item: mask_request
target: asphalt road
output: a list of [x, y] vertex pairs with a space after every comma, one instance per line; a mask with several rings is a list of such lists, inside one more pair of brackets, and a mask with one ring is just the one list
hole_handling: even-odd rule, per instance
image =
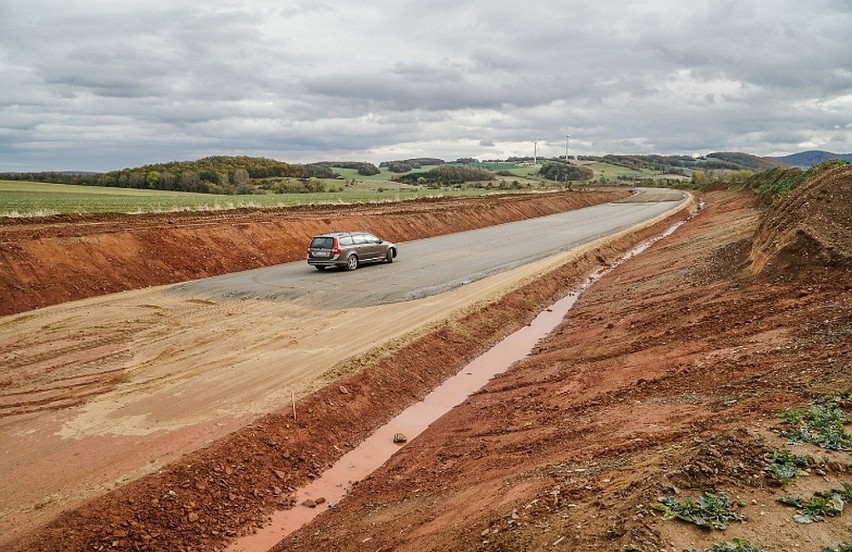
[[609, 203], [548, 216], [458, 233], [397, 244], [399, 253], [394, 263], [363, 265], [353, 272], [342, 270], [318, 271], [301, 261], [183, 283], [172, 287], [167, 292], [210, 300], [249, 298], [301, 303], [317, 309], [334, 309], [369, 306], [392, 303], [430, 296], [573, 248], [601, 237], [613, 234], [669, 211], [685, 200], [687, 194], [677, 191], [642, 190], [635, 198], [627, 201]]

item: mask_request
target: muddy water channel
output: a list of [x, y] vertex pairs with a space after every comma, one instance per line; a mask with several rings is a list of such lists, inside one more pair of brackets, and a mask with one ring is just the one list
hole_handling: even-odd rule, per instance
[[256, 533], [237, 540], [227, 550], [231, 552], [266, 552], [288, 535], [307, 524], [327, 508], [331, 508], [343, 498], [354, 482], [362, 480], [386, 462], [404, 443], [420, 434], [433, 422], [487, 384], [496, 375], [506, 371], [511, 365], [529, 355], [534, 347], [563, 321], [583, 291], [624, 261], [644, 251], [654, 242], [673, 233], [683, 223], [677, 223], [661, 235], [634, 248], [608, 267], [603, 267], [588, 277], [581, 286], [540, 313], [530, 324], [508, 336], [435, 389], [422, 401], [413, 405], [393, 419], [344, 456], [320, 477], [296, 492], [296, 506], [291, 509], [276, 512], [267, 526]]

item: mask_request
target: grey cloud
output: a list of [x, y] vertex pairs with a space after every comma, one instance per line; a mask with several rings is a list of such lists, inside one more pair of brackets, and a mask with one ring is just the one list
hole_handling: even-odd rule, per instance
[[96, 3], [66, 3], [56, 0], [0, 1], [0, 170], [51, 169], [107, 169], [159, 161], [229, 153], [258, 154], [295, 162], [334, 158], [378, 160], [374, 151], [404, 151], [426, 156], [448, 151], [450, 157], [505, 151], [537, 138], [557, 151], [568, 127], [578, 153], [685, 153], [735, 149], [766, 154], [794, 151], [805, 145], [852, 151], [852, 72], [850, 66], [852, 12], [843, 0], [803, 3], [792, 0], [723, 1], [700, 4], [655, 0], [636, 3], [543, 0], [535, 3], [499, 0], [487, 4], [439, 0], [411, 3], [371, 0], [356, 5], [288, 0], [237, 0], [200, 4], [186, 0], [129, 0], [106, 8]]

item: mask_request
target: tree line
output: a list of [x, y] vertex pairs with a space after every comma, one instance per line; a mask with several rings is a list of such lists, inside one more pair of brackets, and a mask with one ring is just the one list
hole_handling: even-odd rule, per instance
[[543, 163], [538, 173], [543, 178], [557, 182], [562, 182], [584, 180], [591, 180], [594, 176], [593, 171], [586, 167], [560, 161], [550, 161]]
[[364, 162], [350, 162], [345, 161], [341, 162], [322, 162], [317, 164], [326, 166], [331, 169], [336, 168], [355, 169], [360, 176], [370, 176], [380, 174], [381, 170], [372, 163]]
[[683, 169], [711, 171], [712, 170], [742, 170], [763, 171], [779, 166], [779, 162], [745, 153], [735, 152], [715, 152], [703, 156], [695, 157], [687, 155], [659, 155], [655, 154], [641, 155], [620, 155], [610, 154], [602, 156], [580, 156], [581, 160], [604, 162], [634, 170], [652, 170], [668, 174], [684, 174]]
[[386, 168], [391, 172], [401, 174], [420, 169], [424, 166], [441, 165], [445, 163], [443, 159], [422, 157], [423, 158], [415, 158], [400, 160], [380, 162], [379, 168]]
[[490, 171], [478, 168], [445, 164], [433, 168], [427, 171], [412, 172], [393, 178], [399, 182], [408, 184], [431, 185], [439, 185], [448, 186], [462, 184], [469, 182], [480, 181], [488, 181], [496, 179], [495, 174]]
[[341, 177], [328, 163], [293, 164], [265, 158], [244, 156], [213, 156], [194, 161], [176, 161], [100, 173], [60, 172], [17, 173], [2, 175], [6, 179], [64, 183], [95, 186], [165, 190], [220, 194], [246, 194], [255, 192], [257, 181], [274, 178], [317, 179], [332, 179]]

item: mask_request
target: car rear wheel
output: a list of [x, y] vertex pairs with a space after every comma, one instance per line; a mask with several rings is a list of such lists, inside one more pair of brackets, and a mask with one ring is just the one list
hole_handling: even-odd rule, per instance
[[356, 270], [358, 268], [359, 262], [357, 255], [352, 254], [347, 258], [347, 262], [346, 269], [350, 271]]
[[387, 251], [385, 259], [387, 263], [391, 263], [394, 261], [395, 255], [395, 250], [391, 248]]

